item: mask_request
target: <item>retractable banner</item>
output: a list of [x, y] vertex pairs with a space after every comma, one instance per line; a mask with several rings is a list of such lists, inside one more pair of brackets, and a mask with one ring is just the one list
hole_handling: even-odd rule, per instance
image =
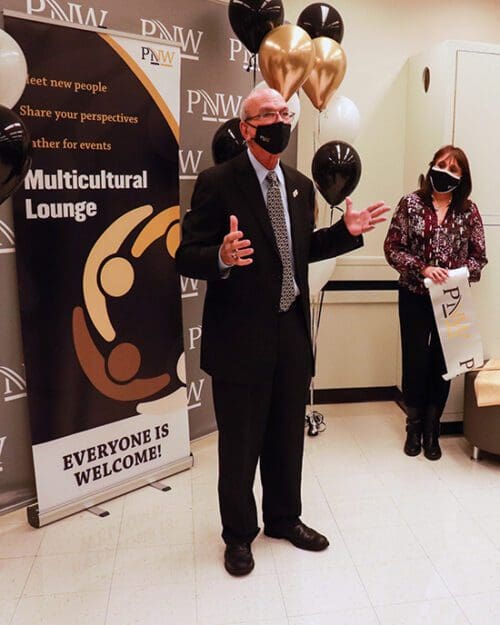
[[179, 136], [180, 49], [175, 45], [159, 40], [6, 15], [5, 28], [23, 48], [29, 71], [28, 85], [16, 110], [32, 133], [33, 162], [20, 191], [13, 198], [22, 327], [38, 504], [29, 521], [38, 526], [191, 465], [182, 337], [180, 285], [173, 261], [180, 235], [178, 144]]
[[446, 380], [450, 380], [454, 377], [471, 369], [482, 366], [484, 362], [482, 342], [475, 319], [472, 298], [468, 279], [469, 273], [466, 267], [448, 271], [448, 278], [444, 284], [436, 284], [427, 278], [423, 281], [429, 290], [437, 326], [448, 372], [442, 376]]

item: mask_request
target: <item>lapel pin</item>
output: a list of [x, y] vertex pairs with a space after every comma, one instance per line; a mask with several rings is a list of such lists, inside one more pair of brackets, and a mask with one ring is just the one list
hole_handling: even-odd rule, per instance
[[298, 195], [298, 190], [296, 189], [294, 189], [292, 194], [295, 199]]

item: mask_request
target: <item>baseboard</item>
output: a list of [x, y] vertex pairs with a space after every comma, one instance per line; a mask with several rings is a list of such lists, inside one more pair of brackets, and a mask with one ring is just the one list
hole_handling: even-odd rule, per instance
[[314, 391], [314, 400], [315, 404], [356, 403], [361, 402], [386, 401], [398, 401], [401, 396], [400, 390], [394, 385], [389, 387], [375, 387], [353, 388], [325, 389], [319, 389]]
[[[380, 401], [395, 401], [402, 410], [406, 413], [406, 407], [403, 401], [401, 392], [398, 387], [394, 386], [388, 387], [345, 388], [339, 389], [319, 389], [314, 391], [314, 401], [316, 405], [326, 404], [349, 403], [373, 402]], [[463, 421], [449, 421], [441, 423], [441, 435], [463, 435]]]
[[444, 435], [463, 435], [463, 421], [450, 421], [446, 422], [441, 422], [440, 434]]
[[322, 291], [394, 291], [398, 289], [398, 282], [393, 280], [333, 280], [335, 281], [330, 281], [323, 287]]

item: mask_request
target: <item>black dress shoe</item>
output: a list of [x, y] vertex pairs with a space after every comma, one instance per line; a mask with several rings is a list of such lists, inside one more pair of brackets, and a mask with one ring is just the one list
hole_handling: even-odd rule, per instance
[[320, 551], [326, 549], [329, 545], [328, 539], [313, 529], [308, 527], [299, 520], [296, 523], [288, 527], [282, 529], [276, 530], [272, 528], [264, 528], [264, 534], [274, 538], [281, 538], [289, 540], [295, 546], [302, 549], [313, 551]]
[[249, 574], [254, 569], [254, 562], [249, 543], [234, 543], [226, 545], [224, 557], [224, 564], [227, 571], [232, 575], [237, 576], [241, 576]]

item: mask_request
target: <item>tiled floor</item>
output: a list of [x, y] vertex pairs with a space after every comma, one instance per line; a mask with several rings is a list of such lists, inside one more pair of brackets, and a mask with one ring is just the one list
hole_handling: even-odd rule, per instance
[[490, 457], [478, 463], [471, 462], [469, 445], [460, 437], [442, 438], [443, 458], [433, 464], [421, 456], [411, 459], [402, 454], [403, 415], [393, 402], [321, 406], [328, 428], [316, 438], [307, 438], [303, 485], [304, 521], [328, 534], [332, 544], [326, 552], [308, 553], [294, 548], [286, 542], [259, 536], [253, 546], [256, 568], [248, 578], [232, 578], [224, 571], [216, 495], [216, 434], [193, 444], [195, 468], [166, 480], [173, 489], [166, 494], [149, 487], [102, 505], [112, 513], [103, 519], [84, 512], [36, 531], [27, 526], [24, 510], [0, 517], [0, 625], [498, 625], [500, 621], [500, 458]]

